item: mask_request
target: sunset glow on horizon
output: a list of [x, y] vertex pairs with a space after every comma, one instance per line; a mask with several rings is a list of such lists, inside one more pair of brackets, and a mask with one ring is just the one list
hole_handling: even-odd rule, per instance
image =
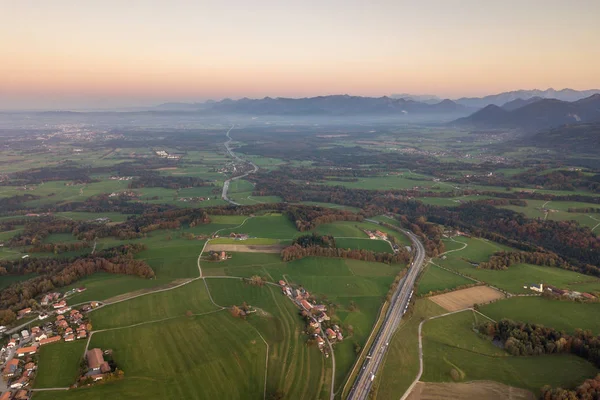
[[520, 89], [572, 88], [581, 89], [600, 88], [599, 0], [537, 0], [492, 2], [471, 0], [383, 1], [307, 1], [295, 4], [277, 1], [101, 1], [1, 1], [0, 28], [2, 61], [0, 65], [0, 109], [34, 108], [139, 106], [168, 101], [201, 101], [207, 99], [276, 96], [296, 97], [332, 94], [379, 96], [395, 93], [431, 94], [451, 98]]

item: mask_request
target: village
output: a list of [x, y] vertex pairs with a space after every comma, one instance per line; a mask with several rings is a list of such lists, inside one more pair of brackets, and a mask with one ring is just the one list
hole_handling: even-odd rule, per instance
[[[18, 311], [18, 320], [30, 320], [9, 332], [6, 327], [0, 327], [0, 334], [7, 332], [8, 337], [2, 339], [0, 351], [0, 368], [2, 372], [2, 380], [0, 384], [1, 400], [28, 400], [31, 396], [31, 387], [36, 375], [39, 361], [39, 353], [42, 347], [61, 342], [72, 342], [78, 340], [87, 340], [92, 327], [86, 313], [101, 306], [100, 302], [94, 301], [76, 306], [69, 306], [66, 299], [73, 294], [84, 292], [85, 288], [81, 287], [69, 290], [63, 294], [56, 292], [44, 294], [37, 304]], [[112, 358], [112, 350], [103, 351], [96, 348], [87, 351], [85, 355], [85, 361], [80, 372], [80, 377], [77, 382], [73, 382], [74, 387], [93, 383], [111, 377], [116, 374], [120, 376], [123, 372], [117, 371]]]
[[308, 291], [301, 287], [296, 288], [284, 281], [283, 279], [278, 282], [281, 287], [282, 293], [292, 300], [301, 311], [302, 316], [306, 322], [306, 333], [309, 335], [310, 339], [315, 341], [320, 351], [328, 358], [331, 350], [331, 345], [344, 339], [342, 332], [339, 326], [331, 323], [331, 318], [326, 314], [327, 308], [324, 304], [317, 304]]

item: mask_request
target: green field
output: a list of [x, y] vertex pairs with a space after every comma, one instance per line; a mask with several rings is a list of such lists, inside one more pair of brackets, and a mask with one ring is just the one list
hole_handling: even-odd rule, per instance
[[233, 232], [238, 233], [242, 233], [250, 235], [251, 237], [281, 239], [290, 239], [301, 234], [287, 216], [279, 214], [268, 214], [270, 215], [258, 216], [253, 218], [249, 218], [241, 227], [230, 229], [225, 229], [218, 234], [223, 237], [228, 235]]
[[329, 385], [331, 373], [330, 362], [320, 353], [316, 347], [309, 347], [304, 343], [307, 338], [302, 332], [303, 324], [298, 313], [298, 309], [282, 294], [278, 288], [270, 287], [258, 287], [249, 285], [237, 280], [227, 279], [207, 279], [213, 299], [217, 304], [225, 306], [238, 305], [245, 301], [249, 304], [260, 309], [259, 313], [253, 315], [246, 320], [258, 330], [269, 344], [269, 369], [267, 383], [267, 393], [279, 390], [285, 394], [287, 398], [305, 398], [309, 399], [324, 398], [329, 398]]
[[571, 332], [578, 328], [591, 330], [595, 334], [600, 334], [600, 303], [578, 303], [567, 301], [563, 301], [551, 300], [540, 297], [514, 297], [483, 306], [480, 310], [485, 314], [496, 320], [504, 318], [525, 322], [537, 323], [560, 330]]
[[432, 292], [441, 291], [447, 289], [453, 289], [459, 286], [475, 283], [475, 282], [456, 274], [447, 271], [432, 264], [429, 264], [421, 279], [419, 280], [417, 294], [420, 295], [424, 295]]
[[[225, 310], [215, 314], [198, 317], [184, 317], [161, 323], [94, 334], [90, 348], [112, 349], [115, 362], [125, 373], [125, 379], [90, 388], [78, 389], [60, 394], [62, 399], [103, 399], [109, 397], [113, 399], [145, 399], [154, 398], [169, 399], [198, 398], [208, 399], [219, 398], [262, 398], [264, 391], [264, 381], [266, 346], [256, 331], [245, 322], [231, 317]], [[56, 394], [46, 392], [36, 394], [35, 399], [56, 399]]]
[[450, 372], [453, 368], [458, 372], [460, 381], [493, 380], [512, 386], [524, 388], [538, 393], [542, 386], [548, 385], [573, 388], [584, 380], [595, 376], [598, 369], [582, 358], [571, 355], [562, 355], [519, 357], [513, 357], [497, 347], [487, 338], [483, 338], [473, 331], [473, 327], [486, 319], [482, 316], [470, 311], [467, 311], [428, 321], [423, 328], [424, 370], [421, 380], [428, 382], [453, 382]]
[[[207, 269], [207, 274], [213, 275], [250, 276], [256, 274], [267, 277], [273, 281], [284, 279], [304, 287], [311, 293], [324, 298], [336, 305], [335, 313], [330, 314], [333, 320], [345, 329], [350, 325], [355, 333], [336, 345], [336, 389], [342, 385], [355, 359], [354, 343], [364, 344], [374, 324], [385, 295], [395, 276], [405, 266], [335, 258], [309, 257], [286, 263], [280, 261], [278, 254], [247, 253], [233, 253], [233, 258], [222, 263], [223, 266], [216, 269]], [[217, 303], [226, 306], [232, 305], [228, 303], [221, 304], [217, 299], [219, 295], [216, 290], [212, 290], [213, 286], [223, 284], [221, 279], [208, 279], [213, 297]], [[207, 263], [203, 263], [203, 270], [205, 270]]]
[[196, 280], [181, 287], [166, 291], [148, 294], [112, 305], [108, 305], [89, 314], [95, 330], [127, 326], [140, 323], [185, 315], [188, 310], [194, 313], [203, 313], [217, 309], [210, 303], [204, 283], [200, 280]]
[[354, 249], [367, 250], [381, 253], [385, 252], [390, 253], [394, 252], [391, 246], [387, 241], [381, 240], [375, 240], [360, 238], [339, 238], [335, 240], [336, 242], [336, 247], [346, 249]]
[[541, 283], [553, 285], [560, 288], [587, 292], [600, 292], [600, 279], [572, 271], [557, 268], [527, 264], [518, 264], [512, 265], [506, 270], [496, 270], [478, 269], [468, 261], [476, 263], [486, 261], [499, 249], [511, 250], [505, 247], [492, 242], [473, 238], [469, 239], [462, 237], [453, 242], [449, 240], [445, 242], [447, 250], [458, 249], [464, 247], [457, 242], [467, 243], [467, 247], [463, 250], [447, 253], [444, 259], [435, 259], [436, 263], [444, 267], [451, 269], [512, 293], [518, 294], [523, 293], [528, 294], [533, 292], [528, 287], [534, 283]]
[[132, 276], [102, 272], [97, 272], [82, 279], [71, 285], [59, 289], [59, 291], [63, 293], [74, 288], [85, 287], [85, 291], [69, 297], [69, 304], [86, 302], [93, 300], [101, 301], [126, 293], [138, 290], [153, 288], [167, 283], [171, 281], [170, 279], [165, 280], [157, 279], [146, 279]]
[[216, 262], [203, 260], [201, 264], [204, 276], [231, 276], [250, 277], [254, 275], [267, 276], [273, 282], [281, 278], [271, 276], [267, 268], [272, 267], [276, 267], [286, 265], [281, 260], [280, 255], [275, 253], [242, 253], [232, 252], [228, 254], [232, 257], [223, 261]]
[[84, 352], [87, 340], [83, 339], [69, 343], [62, 342], [44, 346], [40, 348], [38, 370], [34, 383], [34, 388], [38, 389], [43, 388], [68, 387], [76, 382], [79, 369], [79, 364]]

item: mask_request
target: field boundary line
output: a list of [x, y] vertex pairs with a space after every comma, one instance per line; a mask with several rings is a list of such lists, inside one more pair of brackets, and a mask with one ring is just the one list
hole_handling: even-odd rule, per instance
[[470, 310], [477, 313], [494, 322], [494, 320], [471, 307], [467, 308], [442, 314], [435, 316], [430, 317], [420, 322], [418, 329], [418, 338], [419, 360], [419, 371], [415, 379], [399, 400], [406, 400], [410, 394], [414, 389], [416, 385], [419, 381], [422, 375], [423, 371], [423, 352], [422, 329], [423, 325], [427, 322], [431, 320], [440, 318], [459, 313]]
[[474, 278], [461, 274], [458, 272], [441, 266], [437, 264], [430, 259], [429, 262], [430, 263], [435, 266], [441, 269], [446, 271], [468, 279], [478, 283], [485, 283]]
[[[138, 323], [125, 326], [117, 327], [95, 330], [90, 332], [84, 353], [84, 357], [88, 350], [93, 334], [117, 330], [132, 328], [144, 325], [168, 321], [188, 316], [186, 315], [176, 315], [178, 316], [173, 316], [155, 320], [146, 321]], [[224, 310], [224, 307], [219, 309], [201, 313], [193, 313], [189, 316], [202, 316], [219, 312]]]

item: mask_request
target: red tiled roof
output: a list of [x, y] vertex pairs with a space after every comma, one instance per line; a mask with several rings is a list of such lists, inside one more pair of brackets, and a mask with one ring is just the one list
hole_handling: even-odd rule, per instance
[[30, 353], [35, 352], [37, 351], [37, 347], [33, 346], [28, 346], [30, 347], [24, 347], [20, 348], [15, 352], [18, 354], [26, 354]]
[[52, 343], [60, 341], [61, 337], [59, 336], [55, 336], [40, 340], [40, 345], [43, 345]]
[[103, 355], [101, 349], [97, 348], [96, 348], [89, 350], [86, 354], [86, 358], [88, 365], [89, 368], [95, 369], [100, 367], [104, 362]]

